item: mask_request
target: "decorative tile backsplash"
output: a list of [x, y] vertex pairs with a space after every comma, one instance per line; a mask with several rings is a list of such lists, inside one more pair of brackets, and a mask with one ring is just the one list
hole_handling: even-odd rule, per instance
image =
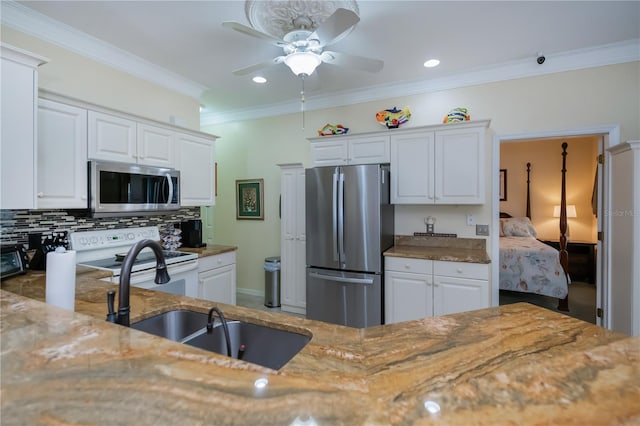
[[192, 219], [200, 219], [200, 207], [189, 207], [166, 213], [161, 215], [101, 218], [93, 218], [88, 215], [86, 210], [0, 210], [0, 244], [12, 244], [21, 243], [28, 247], [28, 235], [34, 233], [41, 233], [45, 235], [55, 232], [64, 231], [72, 232], [76, 231], [97, 230], [150, 226], [158, 226], [161, 230], [169, 225]]

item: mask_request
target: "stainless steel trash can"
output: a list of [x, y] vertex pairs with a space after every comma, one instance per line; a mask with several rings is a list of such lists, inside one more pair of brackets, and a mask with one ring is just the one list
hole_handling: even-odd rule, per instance
[[269, 257], [265, 258], [264, 268], [265, 272], [265, 298], [264, 305], [267, 307], [281, 307], [280, 296], [280, 259], [279, 255], [274, 257]]

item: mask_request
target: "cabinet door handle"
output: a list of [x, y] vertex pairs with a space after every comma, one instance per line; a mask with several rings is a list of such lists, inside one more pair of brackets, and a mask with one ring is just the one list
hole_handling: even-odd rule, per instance
[[457, 268], [457, 272], [459, 273], [463, 273], [463, 269], [461, 268]]
[[44, 193], [42, 192], [38, 192], [37, 195], [38, 198], [42, 198], [44, 195]]

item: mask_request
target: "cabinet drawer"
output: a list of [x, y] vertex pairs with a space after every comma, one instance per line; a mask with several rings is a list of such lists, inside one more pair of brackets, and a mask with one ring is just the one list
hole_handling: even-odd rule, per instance
[[385, 259], [385, 269], [387, 270], [403, 272], [408, 272], [426, 274], [432, 274], [432, 270], [433, 261], [426, 259], [420, 259], [401, 257], [386, 256]]
[[465, 278], [484, 280], [488, 280], [489, 276], [489, 265], [486, 264], [458, 262], [440, 261], [434, 261], [434, 275]]
[[231, 251], [217, 255], [204, 257], [198, 259], [198, 268], [199, 272], [207, 271], [213, 269], [237, 263], [236, 262], [236, 251]]

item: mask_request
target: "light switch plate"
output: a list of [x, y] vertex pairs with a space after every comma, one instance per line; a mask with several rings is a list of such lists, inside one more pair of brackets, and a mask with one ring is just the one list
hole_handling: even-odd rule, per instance
[[477, 224], [476, 227], [476, 235], [479, 236], [489, 236], [489, 225], [485, 225]]

